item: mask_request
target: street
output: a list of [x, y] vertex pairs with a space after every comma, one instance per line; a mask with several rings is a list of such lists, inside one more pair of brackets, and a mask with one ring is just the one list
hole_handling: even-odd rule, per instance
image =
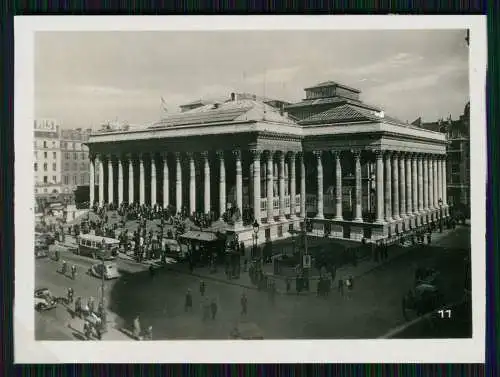
[[[119, 325], [131, 328], [133, 319], [139, 314], [142, 327], [153, 326], [153, 339], [227, 339], [234, 324], [243, 319], [257, 324], [261, 329], [265, 339], [331, 339], [376, 338], [405, 323], [401, 309], [401, 298], [412, 286], [416, 264], [430, 265], [440, 271], [443, 291], [447, 302], [457, 301], [463, 293], [463, 259], [467, 252], [457, 248], [464, 245], [467, 233], [457, 228], [441, 240], [449, 248], [443, 248], [432, 245], [414, 249], [357, 279], [351, 297], [342, 297], [335, 289], [326, 299], [314, 295], [277, 295], [273, 304], [266, 293], [240, 287], [229, 282], [218, 282], [206, 279], [206, 297], [217, 300], [218, 308], [216, 319], [203, 321], [199, 285], [200, 279], [191, 275], [160, 268], [152, 278], [146, 266], [118, 258], [117, 263], [122, 278], [105, 282], [105, 295], [109, 310], [123, 321]], [[61, 258], [78, 267], [78, 275], [75, 281], [56, 272], [61, 264], [48, 259], [36, 260], [36, 287], [47, 287], [57, 296], [65, 295], [68, 287], [73, 287], [76, 296], [99, 298], [101, 280], [83, 273], [96, 261], [75, 255], [63, 254]], [[70, 316], [62, 306], [52, 311], [37, 314], [37, 339], [60, 339], [65, 331], [58, 329], [57, 323], [62, 323]], [[185, 294], [189, 288], [193, 293], [193, 312], [184, 313]], [[248, 296], [248, 313], [245, 319], [241, 315], [240, 297], [243, 292]]]

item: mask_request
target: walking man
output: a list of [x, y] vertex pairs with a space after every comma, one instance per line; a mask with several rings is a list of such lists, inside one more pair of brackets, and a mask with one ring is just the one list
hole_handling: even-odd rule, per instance
[[193, 305], [192, 298], [191, 291], [192, 290], [188, 289], [185, 298], [185, 312], [192, 311], [192, 303]]
[[204, 297], [206, 288], [205, 283], [202, 279], [200, 282], [200, 288], [199, 286], [200, 294], [203, 298]]
[[210, 307], [211, 308], [212, 320], [216, 320], [215, 319], [217, 312], [218, 308], [217, 305], [215, 297], [214, 299], [213, 297]]
[[342, 279], [339, 279], [338, 282], [338, 291], [343, 298], [344, 295], [344, 283]]
[[75, 280], [76, 278], [76, 267], [77, 266], [73, 265], [71, 267], [72, 280]]
[[68, 288], [67, 297], [68, 303], [73, 303], [73, 295], [74, 293], [72, 288], [70, 288], [72, 287]]
[[247, 298], [245, 294], [246, 293], [242, 293], [241, 300], [240, 299], [241, 305], [241, 314], [242, 316], [246, 316], [247, 312]]

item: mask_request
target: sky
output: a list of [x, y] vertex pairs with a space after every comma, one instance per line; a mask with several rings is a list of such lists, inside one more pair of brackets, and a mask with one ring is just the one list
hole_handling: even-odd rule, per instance
[[216, 97], [229, 97], [231, 92], [248, 92], [293, 102], [299, 101], [305, 97], [304, 88], [323, 81], [332, 80], [361, 90], [361, 99], [366, 103], [380, 107], [389, 115], [411, 122], [420, 116], [423, 121], [432, 121], [452, 115], [454, 119], [459, 117], [469, 99], [468, 66], [468, 51], [464, 30], [388, 30], [354, 31], [329, 30], [324, 31], [173, 31], [37, 32], [35, 38], [35, 119], [55, 119], [65, 128], [98, 128], [103, 123], [117, 121], [137, 125], [154, 122], [165, 116], [161, 98], [165, 101], [168, 114], [179, 111], [178, 106], [196, 99], [208, 99]]

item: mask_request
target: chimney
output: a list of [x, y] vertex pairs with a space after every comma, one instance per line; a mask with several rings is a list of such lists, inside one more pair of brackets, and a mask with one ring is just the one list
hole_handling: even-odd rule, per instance
[[231, 101], [235, 101], [236, 96], [235, 93], [231, 93]]

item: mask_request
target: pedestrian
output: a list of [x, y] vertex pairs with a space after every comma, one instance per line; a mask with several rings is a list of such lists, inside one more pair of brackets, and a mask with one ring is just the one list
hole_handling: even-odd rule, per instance
[[199, 291], [200, 289], [200, 294], [203, 298], [204, 297], [206, 288], [205, 283], [202, 279], [200, 282]]
[[346, 284], [348, 295], [348, 299], [351, 299], [352, 295], [353, 285], [353, 280], [352, 276], [349, 276], [346, 280], [345, 282]]
[[193, 306], [191, 291], [192, 290], [188, 289], [185, 298], [185, 312], [190, 311], [192, 311], [192, 304]]
[[151, 325], [150, 325], [147, 330], [146, 335], [146, 339], [149, 340], [153, 340], [153, 329]]
[[247, 297], [244, 292], [243, 294], [242, 292], [241, 301], [240, 299], [241, 307], [241, 315], [245, 315], [246, 317], [247, 311], [247, 306], [248, 302]]
[[427, 235], [427, 243], [430, 244], [431, 244], [431, 233], [430, 231]]
[[66, 274], [67, 266], [67, 262], [63, 260], [62, 263], [61, 273], [64, 275]]
[[210, 308], [211, 308], [212, 320], [216, 320], [215, 319], [217, 312], [217, 306], [216, 299], [214, 298], [211, 303]]
[[134, 319], [133, 328], [133, 334], [135, 338], [139, 338], [141, 333], [141, 326], [139, 316], [135, 316], [137, 317]]
[[88, 310], [89, 314], [95, 313], [94, 312], [95, 308], [95, 304], [93, 296], [92, 298], [91, 296], [88, 300]]
[[338, 291], [343, 298], [344, 295], [344, 283], [343, 279], [339, 279], [338, 282]]
[[77, 297], [77, 299], [75, 301], [74, 311], [74, 315], [75, 315], [81, 318], [81, 309], [82, 311], [81, 305], [82, 307], [81, 297]]
[[83, 332], [85, 336], [86, 340], [90, 340], [91, 338], [91, 331], [90, 324], [86, 321], [84, 321], [83, 330]]
[[74, 293], [72, 288], [70, 287], [69, 286], [67, 293], [67, 299], [68, 303], [73, 303], [73, 295]]
[[289, 277], [287, 277], [286, 280], [286, 290], [287, 294], [290, 292], [291, 288], [291, 282]]
[[71, 267], [72, 280], [75, 280], [76, 278], [76, 267], [77, 266], [73, 265]]

